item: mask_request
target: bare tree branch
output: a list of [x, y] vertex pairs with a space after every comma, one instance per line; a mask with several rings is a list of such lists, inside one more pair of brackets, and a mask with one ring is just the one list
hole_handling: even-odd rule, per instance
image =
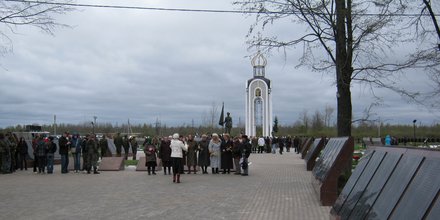
[[[0, 1], [0, 25], [6, 26], [6, 30], [11, 31], [8, 33], [4, 31], [0, 33], [0, 54], [4, 54], [8, 52], [12, 51], [12, 42], [8, 36], [10, 34], [15, 34], [16, 29], [20, 26], [30, 25], [35, 27], [48, 34], [53, 35], [53, 31], [57, 28], [62, 27], [68, 27], [68, 25], [57, 22], [54, 17], [55, 15], [64, 14], [73, 10], [75, 10], [72, 7], [60, 5], [53, 5], [41, 3], [33, 3], [17, 1]], [[51, 2], [54, 0], [46, 0], [46, 2]], [[67, 0], [66, 3], [70, 2], [72, 1]]]

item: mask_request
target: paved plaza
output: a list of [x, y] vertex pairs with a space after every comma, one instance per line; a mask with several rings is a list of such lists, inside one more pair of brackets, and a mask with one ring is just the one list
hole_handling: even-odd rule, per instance
[[1, 219], [121, 219], [223, 219], [274, 220], [291, 219], [308, 220], [328, 219], [330, 207], [320, 206], [316, 195], [311, 185], [311, 172], [306, 171], [304, 162], [298, 154], [290, 152], [282, 155], [276, 154], [251, 154], [250, 159], [250, 175], [245, 177], [231, 174], [205, 175], [199, 174], [188, 174], [182, 175], [182, 184], [172, 183], [172, 175], [165, 175], [161, 171], [155, 176], [148, 176], [146, 172], [137, 172], [131, 169], [123, 171], [102, 172], [98, 175], [89, 174], [61, 174], [59, 164], [55, 168], [55, 174], [49, 175], [34, 174], [30, 169], [6, 175], [0, 175], [0, 207]]

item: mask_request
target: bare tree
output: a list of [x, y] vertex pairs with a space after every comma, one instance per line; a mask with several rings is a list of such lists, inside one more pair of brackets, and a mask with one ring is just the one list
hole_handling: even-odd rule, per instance
[[216, 102], [212, 102], [211, 106], [209, 110], [208, 117], [209, 115], [209, 126], [212, 128], [214, 128], [216, 125], [218, 121], [219, 117], [220, 116], [218, 112], [219, 106]]
[[[409, 53], [410, 55], [399, 60], [395, 60], [394, 49], [398, 49], [401, 44], [410, 42], [416, 39], [411, 33], [411, 29], [407, 25], [409, 21], [404, 17], [395, 15], [403, 14], [409, 10], [418, 7], [412, 1], [404, 0], [397, 1], [389, 0], [368, 0], [364, 1], [344, 0], [243, 0], [234, 3], [241, 6], [244, 11], [258, 12], [256, 16], [256, 21], [250, 28], [248, 36], [250, 45], [261, 47], [267, 51], [289, 47], [302, 46], [303, 52], [299, 65], [306, 65], [317, 71], [334, 71], [337, 91], [337, 126], [338, 136], [351, 136], [352, 113], [351, 90], [353, 83], [367, 84], [371, 88], [380, 87], [390, 89], [404, 96], [415, 100], [420, 93], [416, 91], [412, 92], [396, 84], [400, 78], [398, 74], [403, 74], [403, 70], [410, 68], [432, 68], [439, 65], [438, 60], [423, 53]], [[306, 33], [294, 39], [281, 39], [276, 36], [262, 37], [256, 30], [265, 30], [265, 27], [283, 19], [291, 19], [308, 27]], [[421, 43], [417, 46], [427, 46]], [[321, 55], [323, 50], [326, 56]]]
[[205, 109], [202, 113], [201, 118], [202, 124], [203, 126], [208, 127], [210, 124], [210, 120], [208, 119], [208, 115], [206, 110]]
[[324, 122], [325, 123], [322, 115], [320, 111], [319, 113], [318, 109], [316, 112], [315, 110], [315, 113], [312, 118], [312, 126], [311, 126], [313, 130], [318, 131], [322, 130], [324, 126]]
[[429, 63], [433, 63], [433, 65], [425, 69], [429, 77], [431, 84], [427, 85], [432, 87], [432, 90], [424, 94], [423, 95], [421, 100], [418, 100], [418, 102], [437, 110], [440, 109], [440, 68], [438, 64], [440, 63], [440, 28], [436, 18], [436, 14], [432, 8], [430, 0], [422, 0], [424, 5], [421, 10], [420, 15], [413, 20], [411, 25], [415, 26], [415, 29], [418, 37], [423, 40], [426, 39], [433, 39], [437, 38], [437, 42], [432, 42], [433, 46], [429, 48], [422, 50], [417, 51], [417, 53], [413, 54], [414, 59], [419, 59], [419, 57], [425, 60]]
[[325, 110], [324, 108], [324, 113], [323, 118], [324, 116], [324, 124], [326, 127], [330, 127], [331, 120], [333, 116], [333, 114], [335, 110], [334, 108], [329, 105], [326, 105]]
[[[29, 2], [21, 0], [4, 0], [0, 2], [0, 24], [5, 27], [0, 32], [0, 54], [4, 54], [12, 50], [12, 41], [8, 36], [11, 34], [15, 34], [19, 26], [33, 26], [49, 34], [53, 34], [55, 29], [58, 27], [67, 27], [67, 25], [59, 23], [52, 17], [57, 14], [64, 14], [74, 9], [68, 6], [58, 4], [56, 5], [50, 4], [54, 0], [47, 0], [43, 2]], [[62, 0], [56, 2], [63, 3]], [[71, 1], [64, 1], [65, 3]]]
[[[435, 32], [437, 33], [438, 40], [440, 41], [440, 28], [436, 18], [436, 16], [433, 9], [432, 8], [431, 4], [431, 0], [423, 0], [424, 6], [422, 10], [422, 14], [427, 11], [428, 14], [432, 21], [435, 28]], [[440, 43], [438, 44], [438, 48], [440, 51]], [[421, 18], [422, 18], [422, 16], [418, 17]]]
[[303, 126], [304, 126], [306, 132], [307, 132], [309, 127], [310, 121], [310, 119], [308, 115], [308, 111], [307, 110], [303, 110], [303, 111], [300, 115], [300, 121], [301, 121]]

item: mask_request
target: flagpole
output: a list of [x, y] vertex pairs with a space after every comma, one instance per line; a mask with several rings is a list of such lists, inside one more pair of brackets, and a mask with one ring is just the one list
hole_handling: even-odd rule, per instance
[[224, 130], [224, 102], [222, 102], [222, 108], [219, 121], [219, 125], [223, 126], [222, 127], [222, 133]]

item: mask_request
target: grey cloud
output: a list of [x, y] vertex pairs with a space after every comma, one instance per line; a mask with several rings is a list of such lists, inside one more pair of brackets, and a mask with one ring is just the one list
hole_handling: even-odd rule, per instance
[[[253, 76], [249, 56], [256, 51], [247, 51], [245, 35], [254, 19], [239, 15], [219, 14], [202, 14], [106, 9], [85, 9], [58, 17], [59, 21], [72, 25], [73, 28], [59, 29], [54, 37], [42, 34], [33, 28], [19, 29], [20, 35], [13, 35], [14, 53], [6, 55], [1, 61], [6, 70], [0, 70], [0, 75], [8, 79], [0, 82], [1, 100], [0, 115], [0, 127], [17, 124], [51, 123], [55, 113], [60, 123], [76, 123], [91, 120], [95, 114], [100, 122], [126, 123], [129, 117], [132, 123], [153, 123], [157, 118], [168, 125], [189, 124], [193, 119], [196, 125], [201, 123], [202, 116], [208, 112], [213, 102], [225, 102], [225, 110], [232, 113], [235, 124], [244, 119], [245, 82]], [[268, 61], [266, 76], [272, 80], [274, 114], [280, 118], [282, 124], [293, 124], [303, 110], [323, 110], [326, 104], [336, 107], [336, 92], [333, 75], [311, 72], [307, 67], [295, 68], [303, 48], [287, 49], [287, 57], [280, 51], [275, 51], [267, 57]], [[423, 115], [427, 121], [434, 118], [399, 99], [384, 92], [388, 102], [394, 106], [377, 108], [378, 115], [389, 116], [387, 109], [399, 112], [389, 115], [390, 119], [397, 115], [395, 122], [406, 121], [414, 114]], [[229, 3], [200, 1], [193, 5], [181, 2], [159, 1], [153, 5], [165, 7], [169, 4], [174, 8], [233, 8]], [[353, 90], [354, 114], [359, 115], [371, 101], [371, 95], [356, 86]], [[301, 28], [293, 28], [288, 21], [284, 21], [269, 30], [284, 38], [299, 32]]]

